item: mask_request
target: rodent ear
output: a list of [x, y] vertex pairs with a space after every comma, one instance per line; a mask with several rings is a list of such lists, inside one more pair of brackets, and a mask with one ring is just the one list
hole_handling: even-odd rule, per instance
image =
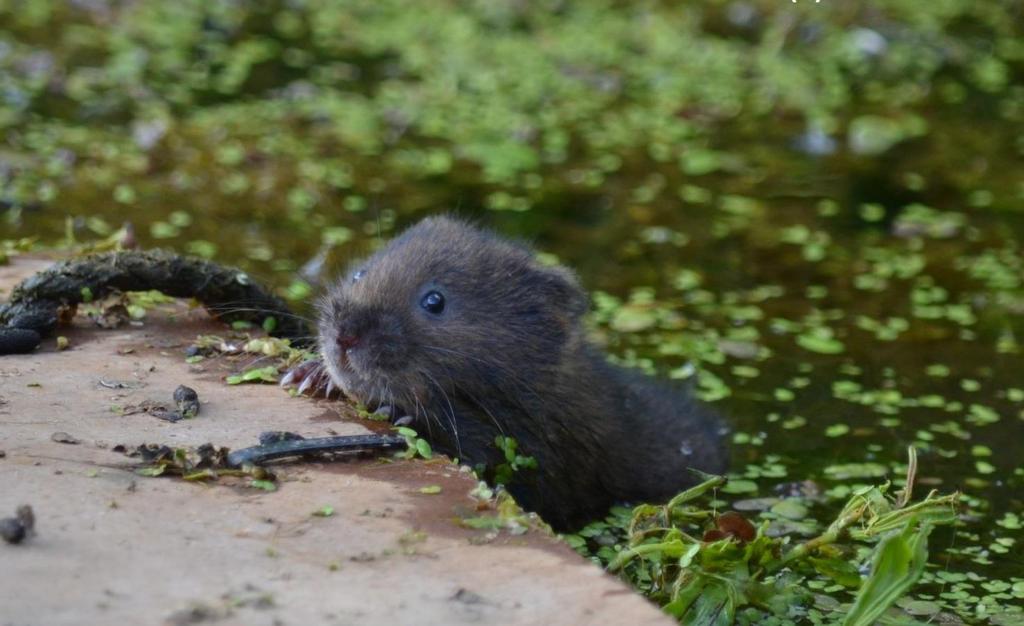
[[550, 293], [551, 297], [564, 306], [569, 315], [568, 322], [574, 322], [582, 316], [588, 310], [589, 303], [586, 293], [581, 287], [574, 272], [564, 266], [545, 266], [539, 270], [544, 279], [543, 282], [546, 290]]

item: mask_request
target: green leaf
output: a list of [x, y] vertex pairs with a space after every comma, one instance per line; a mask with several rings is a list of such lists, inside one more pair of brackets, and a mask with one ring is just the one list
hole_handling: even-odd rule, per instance
[[753, 481], [745, 479], [734, 479], [725, 484], [721, 489], [722, 493], [733, 494], [744, 494], [755, 493], [759, 490], [757, 484]]
[[469, 528], [489, 530], [499, 529], [504, 525], [504, 521], [500, 517], [494, 516], [477, 516], [479, 517], [464, 518], [460, 520], [461, 524]]
[[654, 558], [663, 557], [675, 559], [680, 558], [689, 551], [689, 545], [680, 540], [671, 540], [666, 542], [645, 544], [622, 550], [607, 567], [609, 571], [615, 572], [635, 558], [651, 554]]
[[809, 561], [814, 566], [815, 570], [833, 580], [839, 584], [851, 588], [858, 588], [861, 584], [862, 580], [857, 568], [850, 561], [840, 558], [818, 558], [810, 557]]
[[432, 457], [432, 450], [430, 444], [425, 440], [421, 439], [417, 439], [415, 444], [417, 453], [422, 457], [428, 459]]
[[679, 558], [678, 565], [681, 569], [685, 569], [689, 567], [701, 549], [701, 544], [698, 543], [694, 543], [689, 546]]
[[625, 305], [617, 311], [616, 311], [610, 323], [611, 328], [619, 332], [627, 333], [640, 331], [648, 329], [654, 326], [657, 322], [657, 318], [652, 310], [648, 308], [635, 305]]
[[705, 585], [696, 600], [680, 620], [683, 625], [704, 626], [732, 626], [737, 602], [731, 585], [716, 580]]
[[[678, 589], [674, 594], [671, 602], [664, 606], [663, 610], [669, 614], [674, 616], [682, 622], [684, 614], [686, 614], [704, 589], [707, 581], [706, 577], [697, 575], [686, 576], [684, 584], [680, 585]], [[687, 623], [695, 623], [688, 620]]]
[[875, 548], [872, 570], [858, 593], [854, 603], [842, 624], [846, 626], [870, 626], [920, 578], [927, 560], [927, 539], [933, 527], [929, 524], [919, 524], [916, 519], [910, 519], [902, 531], [885, 536]]
[[811, 328], [809, 331], [796, 337], [796, 343], [801, 347], [810, 351], [822, 354], [838, 354], [844, 352], [845, 348], [844, 344], [833, 337], [831, 329], [825, 327]]
[[[667, 503], [666, 507], [670, 509], [699, 498], [709, 491], [718, 488], [727, 483], [727, 478], [723, 476], [717, 476], [700, 474], [706, 478], [700, 483], [675, 496]], [[753, 488], [756, 490], [756, 483]]]
[[269, 334], [273, 333], [276, 328], [278, 324], [276, 318], [272, 316], [269, 316], [263, 319], [262, 326], [263, 330]]
[[250, 369], [245, 371], [238, 375], [233, 375], [229, 376], [225, 379], [228, 385], [235, 385], [250, 382], [257, 382], [276, 383], [278, 378], [278, 371], [276, 366], [266, 366], [266, 367]]
[[794, 498], [788, 498], [773, 505], [770, 510], [774, 514], [790, 520], [801, 520], [807, 517], [808, 513], [808, 509], [806, 505], [798, 499]]

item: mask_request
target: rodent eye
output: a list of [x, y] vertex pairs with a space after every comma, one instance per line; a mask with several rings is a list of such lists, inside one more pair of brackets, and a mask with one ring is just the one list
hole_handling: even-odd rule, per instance
[[445, 307], [445, 300], [443, 295], [436, 291], [430, 291], [421, 299], [420, 306], [431, 314], [438, 315], [442, 313]]
[[366, 275], [366, 269], [361, 269], [356, 271], [353, 275], [351, 279], [353, 283], [357, 282]]

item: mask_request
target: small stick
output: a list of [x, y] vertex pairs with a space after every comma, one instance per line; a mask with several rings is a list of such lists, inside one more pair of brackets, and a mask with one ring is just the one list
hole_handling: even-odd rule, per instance
[[339, 436], [303, 439], [288, 439], [237, 450], [230, 452], [226, 459], [228, 467], [240, 467], [244, 465], [259, 465], [272, 460], [287, 457], [324, 453], [384, 450], [407, 445], [403, 436], [375, 435]]

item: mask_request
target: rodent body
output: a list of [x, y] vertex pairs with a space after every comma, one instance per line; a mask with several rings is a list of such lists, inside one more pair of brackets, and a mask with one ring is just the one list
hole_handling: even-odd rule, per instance
[[669, 497], [697, 481], [691, 468], [707, 472], [723, 472], [726, 460], [718, 417], [680, 391], [673, 390], [643, 375], [609, 363], [601, 351], [587, 341], [581, 320], [589, 299], [568, 269], [541, 265], [530, 249], [450, 217], [434, 217], [421, 221], [354, 268], [331, 288], [320, 306], [319, 337], [323, 361], [332, 381], [351, 397], [370, 406], [389, 405], [412, 417], [417, 431], [440, 450], [467, 463], [495, 468], [507, 460], [494, 441], [499, 434], [516, 439], [520, 453], [535, 458], [538, 467], [516, 471], [507, 487], [525, 509], [536, 511], [557, 530], [570, 529], [604, 514], [611, 505], [622, 502], [655, 501]]

